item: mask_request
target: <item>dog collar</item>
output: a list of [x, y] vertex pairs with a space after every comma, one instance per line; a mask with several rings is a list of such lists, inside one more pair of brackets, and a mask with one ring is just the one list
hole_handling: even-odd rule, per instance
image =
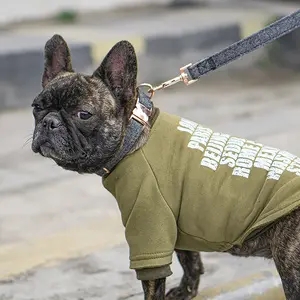
[[150, 127], [149, 120], [152, 112], [153, 106], [152, 102], [150, 97], [144, 93], [143, 93], [141, 89], [138, 89], [138, 96], [135, 107], [131, 115], [129, 120], [129, 124], [127, 127], [123, 145], [120, 151], [116, 154], [112, 160], [107, 163], [105, 167], [102, 168], [97, 174], [101, 176], [108, 175], [115, 167], [133, 148], [143, 132], [145, 127]]

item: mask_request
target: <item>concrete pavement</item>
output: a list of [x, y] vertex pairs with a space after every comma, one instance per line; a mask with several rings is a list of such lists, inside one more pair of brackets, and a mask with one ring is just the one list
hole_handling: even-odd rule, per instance
[[[22, 74], [13, 68], [9, 69], [10, 75], [22, 87], [26, 85], [32, 96], [21, 90], [17, 92], [13, 84], [0, 80], [0, 102], [6, 99], [25, 109], [0, 112], [0, 300], [80, 300], [142, 299], [140, 283], [136, 281], [134, 272], [128, 269], [128, 251], [116, 201], [102, 188], [100, 177], [89, 175], [80, 175], [62, 170], [51, 161], [33, 154], [30, 149], [33, 121], [29, 107], [33, 95], [40, 90], [40, 71], [32, 75], [30, 60], [15, 61], [13, 57], [9, 62], [17, 62], [16, 66], [22, 66]], [[192, 86], [186, 88], [183, 84], [157, 94], [153, 100], [161, 109], [189, 118], [220, 131], [257, 140], [265, 144], [278, 147], [300, 155], [299, 132], [300, 123], [299, 76], [274, 68], [272, 73], [266, 73], [264, 69], [248, 67], [257, 59], [250, 55], [241, 63], [233, 63], [236, 72], [223, 71], [211, 74]], [[261, 6], [257, 9], [244, 4], [244, 8], [220, 7], [167, 12], [152, 8], [151, 13], [115, 12], [101, 19], [96, 13], [83, 16], [78, 25], [61, 25], [38, 23], [16, 26], [6, 33], [18, 51], [18, 43], [29, 48], [33, 46], [40, 50], [32, 55], [42, 69], [41, 49], [46, 39], [54, 33], [60, 33], [76, 45], [92, 45], [89, 59], [78, 65], [78, 70], [90, 69], [90, 64], [97, 64], [115, 41], [125, 38], [133, 42], [138, 52], [141, 72], [140, 81], [156, 82], [177, 74], [178, 66], [200, 58], [199, 52], [187, 50], [169, 59], [161, 52], [161, 56], [152, 48], [154, 60], [144, 55], [150, 48], [148, 41], [154, 37], [162, 38], [164, 33], [178, 42], [182, 35], [192, 36], [195, 21], [200, 29], [210, 28], [212, 19], [224, 28], [233, 21], [239, 23], [242, 37], [259, 29], [270, 14], [277, 13], [284, 6]], [[223, 254], [207, 253], [203, 255], [206, 272], [201, 281], [199, 299], [265, 299], [276, 300], [283, 299], [282, 288], [273, 264], [260, 259], [239, 259]], [[177, 285], [181, 276], [181, 269], [174, 256], [173, 270], [175, 275], [168, 279], [168, 288]], [[215, 51], [213, 47], [200, 52], [204, 56]], [[86, 48], [73, 48], [73, 53], [80, 55]], [[177, 27], [178, 21], [185, 18], [192, 21], [183, 23]], [[290, 6], [285, 8], [284, 13], [295, 9]], [[174, 47], [173, 52], [179, 49]]]

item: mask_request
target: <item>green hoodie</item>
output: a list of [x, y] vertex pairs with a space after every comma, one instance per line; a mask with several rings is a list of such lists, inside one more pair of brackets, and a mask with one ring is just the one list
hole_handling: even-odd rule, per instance
[[104, 186], [117, 199], [126, 233], [126, 237], [130, 250], [130, 267], [137, 270], [138, 278], [145, 280], [171, 275], [170, 267], [174, 249], [197, 251], [226, 251], [234, 245], [241, 245], [247, 237], [295, 209], [300, 203], [300, 159], [290, 153], [247, 140], [216, 132], [186, 119], [164, 113], [160, 113], [151, 130], [150, 136], [146, 145], [121, 161], [109, 176], [103, 179]]

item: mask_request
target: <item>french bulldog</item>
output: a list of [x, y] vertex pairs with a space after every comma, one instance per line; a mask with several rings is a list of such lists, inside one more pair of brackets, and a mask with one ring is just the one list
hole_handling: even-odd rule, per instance
[[[117, 199], [121, 212], [126, 235], [130, 250], [131, 268], [136, 270], [138, 279], [142, 281], [145, 300], [169, 299], [187, 300], [197, 296], [200, 276], [204, 271], [199, 251], [218, 251], [246, 257], [257, 256], [273, 259], [281, 278], [286, 298], [292, 300], [300, 300], [300, 212], [299, 208], [300, 190], [300, 159], [288, 152], [243, 139], [216, 132], [186, 119], [160, 112], [137, 87], [137, 58], [133, 47], [128, 41], [121, 41], [113, 47], [92, 75], [83, 75], [73, 71], [69, 48], [61, 36], [55, 35], [45, 44], [45, 64], [42, 79], [42, 90], [32, 102], [35, 125], [32, 146], [34, 152], [53, 160], [62, 168], [80, 173], [92, 173], [103, 177], [103, 184]], [[180, 285], [165, 293], [166, 276], [171, 275], [170, 266], [174, 250], [184, 271]]]

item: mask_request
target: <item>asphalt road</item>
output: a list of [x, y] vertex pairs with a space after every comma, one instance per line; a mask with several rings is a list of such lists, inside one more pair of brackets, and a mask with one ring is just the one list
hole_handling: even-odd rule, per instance
[[[62, 170], [51, 161], [33, 154], [30, 149], [30, 141], [26, 145], [26, 140], [31, 136], [33, 122], [30, 109], [0, 113], [0, 134], [1, 138], [0, 161], [0, 299], [28, 300], [109, 299], [142, 299], [140, 283], [136, 281], [134, 272], [128, 269], [128, 250], [124, 237], [119, 212], [115, 201], [103, 188], [99, 177], [91, 175], [80, 175]], [[287, 74], [282, 77], [255, 72], [250, 74], [239, 74], [233, 77], [213, 75], [189, 87], [179, 86], [156, 94], [154, 101], [161, 109], [194, 120], [219, 131], [256, 140], [268, 145], [278, 147], [300, 155], [299, 133], [300, 123], [299, 78]], [[253, 283], [262, 282], [261, 274], [267, 278], [266, 288], [280, 285], [273, 263], [258, 259], [237, 259], [228, 255], [210, 253], [203, 256], [206, 272], [201, 282], [202, 299], [255, 299], [248, 295], [254, 292]], [[168, 279], [168, 287], [176, 285], [182, 273], [174, 256], [173, 270], [175, 275]], [[245, 286], [242, 292], [244, 296], [240, 298], [239, 293], [228, 298], [217, 296]], [[230, 283], [245, 278], [234, 285]], [[282, 297], [280, 290], [275, 295]]]

